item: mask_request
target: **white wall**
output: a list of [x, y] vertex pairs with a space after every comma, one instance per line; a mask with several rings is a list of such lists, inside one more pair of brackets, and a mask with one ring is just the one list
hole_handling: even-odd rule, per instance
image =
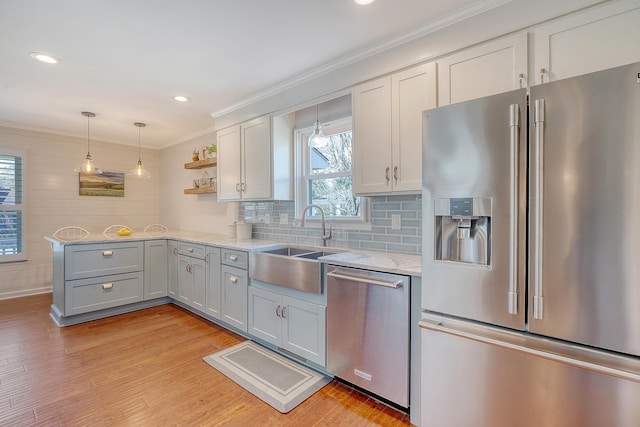
[[193, 179], [200, 178], [206, 170], [210, 177], [216, 177], [216, 167], [196, 170], [184, 170], [184, 164], [191, 161], [192, 152], [194, 148], [211, 145], [215, 140], [215, 134], [199, 137], [162, 150], [160, 154], [160, 168], [162, 172], [160, 179], [161, 196], [160, 201], [160, 222], [171, 229], [196, 231], [219, 234], [227, 234], [227, 226], [235, 221], [236, 203], [232, 202], [217, 202], [217, 194], [185, 195], [182, 191], [187, 188], [191, 188]]
[[[0, 147], [9, 149], [26, 151], [26, 233], [25, 240], [28, 262], [0, 263], [0, 299], [51, 290], [52, 272], [52, 257], [49, 243], [43, 238], [64, 226], [80, 226], [92, 232], [101, 233], [108, 225], [123, 224], [141, 232], [147, 225], [159, 222], [159, 155], [157, 150], [142, 150], [141, 154], [144, 165], [153, 176], [147, 181], [125, 176], [125, 197], [101, 197], [79, 196], [79, 176], [73, 170], [83, 159], [86, 154], [86, 139], [76, 138], [4, 127], [0, 127]], [[138, 155], [136, 147], [101, 142], [91, 140], [91, 153], [95, 163], [103, 170], [115, 172], [126, 172], [136, 165]]]

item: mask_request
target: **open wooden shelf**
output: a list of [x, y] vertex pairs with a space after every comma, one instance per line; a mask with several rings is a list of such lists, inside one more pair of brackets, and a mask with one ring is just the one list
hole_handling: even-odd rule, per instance
[[200, 188], [196, 188], [184, 189], [184, 194], [201, 194], [216, 193], [216, 188], [214, 187], [204, 187]]
[[217, 166], [217, 157], [214, 157], [187, 163], [184, 164], [184, 168], [187, 169], [200, 169], [204, 168]]

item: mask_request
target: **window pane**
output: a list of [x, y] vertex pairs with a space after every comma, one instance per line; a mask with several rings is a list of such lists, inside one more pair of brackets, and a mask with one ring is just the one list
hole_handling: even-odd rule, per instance
[[351, 171], [352, 163], [352, 148], [351, 143], [352, 135], [351, 131], [349, 131], [328, 136], [329, 142], [325, 147], [313, 148], [310, 151], [311, 174], [333, 173], [334, 172]]
[[0, 211], [0, 255], [13, 255], [22, 253], [22, 211]]
[[22, 203], [22, 162], [20, 157], [0, 155], [0, 205], [14, 205]]
[[[342, 217], [357, 217], [361, 215], [361, 205], [360, 198], [352, 195], [352, 178], [350, 176], [322, 179], [313, 179], [309, 181], [309, 198], [308, 203], [321, 206], [327, 216]], [[309, 212], [309, 216], [316, 217], [320, 216], [319, 210], [315, 209]]]

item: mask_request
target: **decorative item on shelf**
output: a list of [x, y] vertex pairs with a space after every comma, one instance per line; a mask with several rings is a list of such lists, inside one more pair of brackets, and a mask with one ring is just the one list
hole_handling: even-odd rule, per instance
[[209, 174], [205, 171], [203, 174], [201, 179], [200, 180], [200, 186], [201, 188], [205, 188], [212, 187], [213, 185], [213, 178], [209, 177]]
[[151, 174], [144, 168], [141, 159], [141, 141], [140, 136], [141, 128], [146, 126], [146, 123], [136, 122], [135, 121], [134, 126], [138, 127], [138, 159], [137, 166], [133, 169], [128, 172], [127, 175], [134, 176], [141, 178], [151, 178]]
[[201, 183], [200, 179], [194, 179], [193, 182], [193, 188], [199, 188], [200, 186], [200, 181]]
[[214, 143], [212, 143], [212, 144], [206, 147], [208, 157], [213, 158], [217, 156], [217, 145]]
[[85, 111], [80, 113], [87, 118], [87, 153], [84, 161], [79, 165], [74, 168], [74, 172], [79, 172], [87, 174], [101, 174], [102, 172], [93, 162], [90, 152], [89, 145], [90, 147], [90, 127], [89, 123], [91, 118], [96, 116], [96, 114], [92, 112]]
[[192, 153], [192, 161], [194, 161], [194, 162], [199, 160], [199, 152], [195, 147]]

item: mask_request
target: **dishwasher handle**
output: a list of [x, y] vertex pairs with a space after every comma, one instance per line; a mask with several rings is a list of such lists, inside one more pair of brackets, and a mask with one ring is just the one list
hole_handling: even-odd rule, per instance
[[368, 284], [386, 287], [394, 289], [402, 288], [402, 280], [398, 280], [393, 282], [382, 281], [373, 279], [363, 278], [356, 276], [347, 275], [338, 273], [333, 271], [327, 273], [327, 277], [332, 277], [338, 279], [355, 282]]

